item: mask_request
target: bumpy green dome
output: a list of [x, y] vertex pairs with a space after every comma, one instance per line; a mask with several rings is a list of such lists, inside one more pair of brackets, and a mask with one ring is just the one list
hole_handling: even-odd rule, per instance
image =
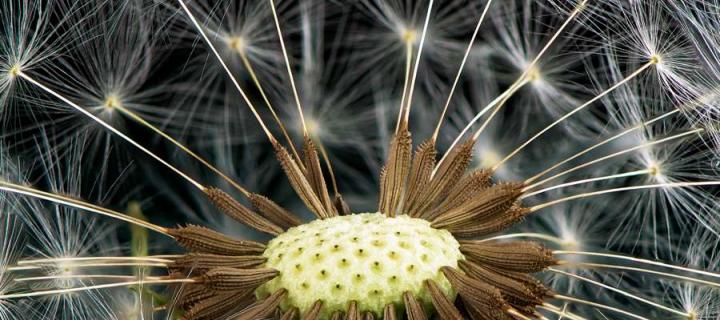
[[264, 297], [280, 288], [288, 289], [288, 295], [282, 306], [284, 310], [296, 306], [303, 315], [318, 300], [322, 300], [324, 304], [321, 318], [328, 318], [333, 312], [346, 310], [350, 301], [356, 301], [360, 310], [373, 312], [378, 316], [382, 315], [383, 308], [391, 302], [402, 308], [402, 294], [408, 290], [429, 309], [432, 302], [423, 282], [429, 279], [434, 280], [448, 297], [453, 298], [455, 294], [439, 268], [445, 266], [456, 267], [458, 260], [464, 259], [459, 249], [459, 244], [448, 231], [431, 228], [428, 221], [402, 216], [390, 218], [378, 213], [368, 213], [318, 220], [290, 229], [270, 242], [264, 254], [267, 259], [266, 266], [280, 271], [279, 277], [261, 286], [256, 292], [259, 297]]

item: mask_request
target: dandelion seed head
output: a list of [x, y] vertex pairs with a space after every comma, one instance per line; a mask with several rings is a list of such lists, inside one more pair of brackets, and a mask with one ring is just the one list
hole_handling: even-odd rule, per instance
[[418, 32], [415, 28], [403, 27], [399, 29], [399, 36], [403, 43], [412, 44], [412, 45], [416, 45], [418, 40]]
[[21, 71], [21, 67], [19, 64], [15, 64], [11, 66], [7, 72], [9, 77], [12, 79], [13, 79], [19, 75]]
[[[431, 228], [427, 221], [403, 216], [391, 218], [376, 214], [358, 214], [317, 221], [297, 227], [272, 240], [264, 254], [268, 259], [267, 266], [280, 270], [281, 276], [258, 288], [257, 295], [264, 297], [281, 288], [288, 289], [288, 297], [283, 308], [297, 307], [303, 313], [312, 307], [316, 299], [325, 302], [322, 317], [329, 317], [333, 312], [345, 310], [349, 301], [357, 301], [358, 308], [380, 314], [388, 303], [401, 304], [403, 292], [410, 291], [425, 306], [431, 305], [431, 299], [424, 287], [424, 281], [429, 279], [438, 283], [446, 296], [451, 297], [455, 294], [446, 279], [441, 275], [440, 268], [444, 266], [456, 267], [458, 260], [464, 259], [457, 242], [448, 232]], [[362, 231], [355, 229], [356, 225], [363, 225]]]
[[244, 53], [246, 49], [246, 41], [243, 37], [239, 36], [232, 36], [227, 39], [227, 44], [229, 48], [235, 51], [239, 54], [244, 54]]
[[307, 117], [309, 118], [306, 118], [306, 127], [309, 135], [315, 137], [322, 137], [323, 133], [322, 126], [321, 128], [321, 123], [311, 117]]
[[502, 159], [500, 153], [495, 150], [487, 147], [482, 150], [476, 151], [481, 155], [479, 163], [479, 167], [482, 168], [488, 169], [493, 167]]
[[657, 178], [657, 177], [661, 177], [663, 173], [662, 172], [661, 167], [659, 164], [655, 163], [649, 163], [647, 169], [648, 167], [648, 173], [649, 175]]
[[[0, 295], [24, 299], [31, 318], [99, 318], [171, 316], [178, 310], [188, 319], [295, 317], [318, 311], [320, 318], [366, 318], [384, 316], [496, 319], [550, 317], [579, 319], [597, 317], [667, 318], [668, 313], [698, 319], [717, 317], [717, 295], [695, 283], [675, 283], [680, 273], [692, 280], [714, 278], [720, 221], [718, 213], [716, 150], [704, 142], [717, 117], [703, 91], [716, 83], [699, 61], [712, 61], [712, 50], [697, 50], [715, 29], [699, 24], [693, 11], [710, 9], [662, 0], [636, 1], [441, 1], [363, 0], [355, 2], [229, 1], [184, 1], [148, 7], [143, 1], [89, 3], [75, 11], [64, 4], [48, 21], [70, 21], [62, 30], [68, 40], [43, 61], [31, 49], [0, 56], [0, 90], [16, 82], [28, 118], [45, 117], [34, 129], [60, 128], [59, 140], [42, 135], [14, 135], [41, 142], [42, 150], [27, 150], [32, 179], [22, 177], [0, 184], [5, 191], [29, 196], [20, 209], [29, 244], [20, 247], [26, 257], [50, 261], [27, 273], [47, 276], [22, 279], [27, 288], [3, 288], [5, 270], [0, 256]], [[173, 206], [147, 198], [162, 213], [150, 216], [163, 226], [91, 204], [98, 202], [121, 208], [126, 201], [106, 198], [108, 181], [84, 181], [106, 173], [106, 165], [78, 166], [88, 151], [105, 156], [109, 134], [118, 135], [189, 183], [178, 183], [138, 157], [145, 170], [128, 189], [150, 186]], [[153, 271], [106, 264], [92, 267], [75, 263], [81, 257], [127, 258], [128, 247], [115, 237], [123, 232], [108, 217], [160, 233], [167, 241], [150, 242], [160, 256], [139, 258], [158, 261]], [[144, 127], [182, 151], [177, 157], [152, 139], [133, 140], [124, 134], [126, 121]], [[120, 290], [97, 287], [93, 278], [118, 274]], [[163, 131], [173, 126], [194, 145], [189, 148]], [[168, 286], [162, 293], [144, 290], [146, 280]], [[185, 213], [183, 222], [201, 225], [176, 225], [167, 210]], [[30, 27], [18, 40], [50, 29]], [[468, 66], [457, 68], [465, 47], [469, 50]], [[155, 306], [156, 296], [170, 295], [171, 303]], [[178, 60], [183, 62], [178, 74], [166, 75]], [[469, 44], [469, 34], [477, 24], [480, 35]], [[443, 131], [425, 139], [439, 121]], [[663, 259], [698, 270], [660, 263]], [[55, 48], [51, 40], [37, 48]], [[277, 178], [281, 169], [290, 182]]]
[[536, 83], [542, 81], [541, 73], [540, 69], [536, 67], [532, 67], [528, 72], [527, 77], [531, 83]]

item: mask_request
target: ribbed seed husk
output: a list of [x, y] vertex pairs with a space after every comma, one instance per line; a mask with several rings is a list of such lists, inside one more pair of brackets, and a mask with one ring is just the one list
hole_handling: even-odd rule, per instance
[[431, 280], [427, 280], [426, 285], [431, 297], [433, 305], [441, 319], [446, 320], [462, 320], [463, 318], [460, 312], [454, 305], [445, 295], [435, 282]]
[[358, 305], [356, 301], [351, 301], [348, 306], [348, 308], [346, 314], [346, 320], [361, 320], [360, 316], [361, 318], [360, 312], [358, 309]]
[[504, 230], [517, 223], [521, 222], [527, 215], [531, 213], [530, 209], [522, 207], [518, 205], [514, 205], [509, 209], [501, 214], [497, 214], [482, 221], [475, 221], [471, 220], [461, 223], [448, 226], [445, 229], [451, 232], [456, 238], [465, 238], [483, 236]]
[[325, 207], [325, 211], [331, 216], [336, 216], [337, 213], [329, 194], [318, 155], [317, 149], [314, 142], [307, 134], [304, 138], [303, 149], [303, 161], [306, 170], [305, 172], [307, 180], [318, 198]]
[[536, 243], [528, 241], [519, 241], [507, 242], [462, 240], [460, 243], [460, 249], [467, 259], [482, 265], [488, 265], [499, 269], [504, 270], [528, 273], [539, 272], [550, 266], [558, 264], [551, 251]]
[[323, 306], [323, 302], [319, 300], [315, 302], [312, 306], [307, 312], [303, 318], [305, 320], [317, 320], [319, 317]]
[[208, 198], [220, 211], [239, 222], [244, 224], [259, 231], [274, 235], [278, 235], [284, 231], [283, 229], [267, 219], [254, 212], [240, 203], [228, 194], [217, 188], [207, 188], [206, 193]]
[[254, 320], [263, 319], [269, 315], [276, 311], [280, 304], [287, 294], [287, 290], [281, 289], [275, 292], [263, 300], [258, 301], [244, 310], [238, 313], [239, 314], [231, 319], [238, 320]]
[[280, 319], [281, 320], [293, 320], [297, 317], [298, 311], [298, 309], [296, 308], [291, 308], [291, 309], [284, 313]]
[[260, 254], [264, 252], [265, 248], [263, 244], [254, 241], [234, 239], [216, 231], [204, 227], [193, 225], [184, 226], [172, 229], [168, 229], [168, 234], [175, 238], [178, 243], [191, 251], [221, 255], [238, 256]]
[[190, 306], [198, 302], [209, 298], [215, 295], [215, 293], [207, 289], [204, 285], [200, 284], [185, 284], [179, 289], [179, 293], [177, 298], [175, 302], [176, 305], [185, 309]]
[[501, 215], [511, 208], [521, 194], [521, 184], [515, 183], [503, 183], [492, 186], [477, 196], [469, 199], [463, 204], [452, 210], [441, 214], [432, 220], [433, 227], [438, 228], [443, 228], [454, 225], [461, 224], [468, 221], [473, 221], [484, 222], [496, 218], [497, 215]]
[[411, 292], [404, 292], [403, 296], [406, 312], [408, 320], [427, 320], [427, 317], [421, 305], [413, 295]]
[[435, 147], [435, 143], [431, 140], [426, 140], [418, 146], [413, 157], [408, 179], [403, 207], [403, 211], [409, 215], [415, 217], [420, 215], [418, 213], [407, 210], [416, 206], [418, 201], [421, 196], [420, 190], [430, 181], [430, 177], [435, 165], [437, 153]]
[[171, 270], [178, 269], [191, 271], [194, 273], [207, 271], [209, 269], [221, 267], [234, 268], [245, 268], [256, 267], [262, 264], [266, 261], [265, 257], [257, 255], [249, 256], [232, 256], [201, 253], [189, 253], [173, 259], [174, 261], [168, 266]]
[[339, 215], [348, 215], [352, 213], [351, 209], [347, 202], [344, 199], [341, 194], [335, 194], [334, 199], [334, 205]]
[[286, 229], [303, 224], [303, 221], [298, 218], [297, 216], [283, 208], [267, 197], [258, 194], [250, 193], [249, 198], [255, 210], [260, 213], [269, 220], [282, 228]]
[[183, 315], [183, 319], [188, 320], [213, 320], [221, 318], [246, 305], [252, 301], [252, 290], [246, 290], [248, 291], [236, 292], [230, 292], [223, 294], [217, 294], [217, 293], [210, 297], [202, 300], [196, 303]]
[[327, 212], [325, 207], [322, 202], [315, 193], [310, 183], [305, 176], [304, 172], [292, 158], [292, 157], [285, 148], [277, 142], [273, 142], [273, 146], [275, 150], [276, 156], [280, 163], [291, 185], [300, 199], [305, 203], [306, 207], [312, 211], [318, 218], [327, 218], [332, 216], [332, 214]]
[[387, 162], [381, 174], [380, 181], [379, 211], [391, 217], [395, 215], [401, 202], [401, 198], [405, 187], [406, 181], [410, 166], [411, 150], [412, 141], [410, 133], [407, 129], [399, 131], [393, 138], [390, 145]]
[[510, 306], [503, 298], [500, 290], [482, 281], [470, 277], [452, 268], [445, 267], [441, 270], [453, 287], [464, 300], [466, 307], [472, 307], [481, 310], [491, 316], [491, 319], [496, 319], [505, 315]]
[[250, 289], [253, 290], [264, 283], [276, 277], [280, 273], [276, 270], [267, 268], [257, 269], [249, 269], [223, 268], [215, 268], [210, 270], [202, 276], [202, 281], [209, 289], [217, 291], [234, 291]]
[[388, 320], [396, 320], [397, 314], [396, 315], [396, 310], [394, 304], [389, 304], [385, 306], [383, 314], [383, 319]]
[[442, 200], [436, 207], [422, 215], [423, 218], [430, 220], [443, 213], [453, 210], [468, 200], [476, 196], [481, 192], [488, 188], [492, 185], [492, 174], [491, 170], [482, 169], [473, 171], [466, 175], [452, 187], [450, 192]]
[[443, 197], [449, 193], [451, 188], [461, 179], [468, 167], [472, 158], [472, 150], [474, 143], [473, 141], [466, 141], [466, 142], [449, 151], [447, 156], [437, 169], [435, 174], [428, 183], [418, 189], [417, 201], [409, 208], [405, 211], [415, 216], [422, 216], [433, 208]]
[[543, 297], [535, 295], [534, 291], [527, 287], [523, 284], [505, 276], [497, 273], [478, 264], [467, 261], [459, 261], [460, 268], [473, 278], [481, 280], [499, 289], [504, 298], [514, 307], [522, 307], [539, 305], [543, 303]]

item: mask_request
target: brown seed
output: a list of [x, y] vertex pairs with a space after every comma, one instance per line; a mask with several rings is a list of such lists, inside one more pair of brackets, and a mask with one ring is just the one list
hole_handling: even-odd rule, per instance
[[185, 271], [200, 272], [204, 272], [209, 269], [221, 267], [236, 268], [244, 268], [257, 267], [266, 261], [266, 258], [257, 255], [251, 256], [232, 256], [201, 253], [189, 253], [174, 259], [174, 261], [168, 266], [171, 270], [178, 269]]
[[208, 188], [205, 192], [208, 198], [219, 210], [237, 221], [257, 230], [263, 232], [273, 235], [278, 235], [284, 231], [284, 230], [275, 224], [249, 209], [240, 203], [228, 194], [221, 190], [213, 187], [214, 188]]
[[418, 204], [416, 203], [421, 195], [420, 190], [429, 182], [431, 173], [435, 166], [437, 153], [434, 142], [430, 140], [426, 140], [418, 146], [413, 157], [407, 184], [406, 194], [403, 206], [403, 210], [409, 215], [414, 217], [420, 215], [410, 210]]
[[547, 298], [551, 298], [554, 294], [551, 290], [546, 287], [539, 281], [535, 278], [529, 274], [525, 273], [511, 271], [499, 269], [495, 267], [489, 265], [484, 267], [498, 274], [501, 274], [515, 281], [523, 284], [527, 288], [531, 290], [535, 296]]
[[250, 290], [254, 289], [275, 277], [280, 273], [276, 270], [267, 268], [259, 269], [247, 269], [225, 268], [216, 268], [210, 270], [202, 276], [202, 281], [209, 289], [217, 291], [227, 291]]
[[343, 198], [341, 194], [335, 194], [334, 201], [334, 205], [337, 211], [340, 215], [348, 215], [352, 213], [351, 209], [347, 203]]
[[183, 319], [188, 320], [210, 320], [219, 319], [245, 306], [250, 303], [252, 296], [252, 290], [241, 292], [230, 292], [226, 294], [215, 294], [208, 298], [200, 301], [195, 304], [183, 315]]
[[294, 320], [297, 316], [298, 312], [299, 313], [297, 308], [291, 308], [290, 310], [284, 313], [280, 319], [283, 320]]
[[490, 170], [482, 169], [473, 171], [461, 178], [461, 180], [452, 187], [448, 195], [443, 199], [439, 205], [421, 217], [430, 220], [443, 213], [450, 211], [456, 208], [470, 199], [475, 197], [481, 192], [490, 187], [492, 182], [491, 180], [492, 174]]
[[318, 155], [317, 149], [314, 142], [307, 134], [304, 138], [303, 149], [303, 160], [306, 170], [305, 175], [310, 185], [318, 198], [325, 207], [325, 211], [332, 216], [336, 216], [337, 213], [332, 201], [331, 201]]
[[451, 189], [462, 177], [469, 166], [472, 155], [472, 151], [474, 144], [474, 140], [469, 140], [451, 150], [445, 159], [436, 170], [435, 174], [429, 182], [419, 189], [417, 197], [418, 200], [416, 205], [408, 210], [416, 216], [423, 216], [428, 212], [449, 193]]
[[410, 291], [403, 293], [403, 298], [406, 310], [408, 320], [428, 320], [425, 312], [420, 304]]
[[448, 299], [435, 282], [431, 280], [426, 280], [426, 287], [430, 293], [433, 305], [438, 313], [441, 319], [446, 320], [462, 320], [463, 318], [458, 309]]
[[495, 215], [482, 221], [469, 220], [459, 224], [455, 224], [445, 228], [456, 237], [461, 238], [466, 238], [482, 236], [504, 230], [517, 223], [523, 220], [527, 215], [531, 213], [530, 209], [522, 207], [516, 205], [501, 214]]
[[462, 224], [469, 221], [474, 221], [485, 222], [489, 220], [495, 219], [497, 215], [501, 215], [511, 208], [521, 194], [522, 183], [502, 183], [491, 187], [482, 192], [477, 196], [470, 199], [456, 208], [450, 211], [441, 214], [432, 220], [433, 227], [438, 228], [444, 228], [455, 225]]
[[303, 318], [305, 320], [315, 320], [319, 319], [319, 316], [323, 306], [323, 302], [319, 300], [315, 301], [311, 307], [307, 312]]
[[238, 256], [250, 255], [264, 253], [265, 247], [263, 244], [252, 241], [235, 239], [210, 229], [204, 227], [192, 225], [172, 229], [168, 229], [168, 234], [175, 238], [178, 243], [189, 250], [206, 253], [223, 255]]
[[348, 306], [348, 308], [346, 314], [346, 320], [361, 320], [360, 313], [358, 309], [358, 306], [356, 301], [351, 301]]
[[412, 141], [410, 132], [406, 128], [399, 131], [393, 138], [391, 142], [386, 164], [381, 174], [380, 181], [379, 211], [391, 217], [395, 216], [399, 206], [409, 170], [410, 165], [411, 149]]
[[200, 284], [186, 284], [178, 288], [178, 297], [175, 303], [176, 305], [184, 308], [193, 305], [198, 302], [209, 298], [215, 295], [215, 293], [207, 289], [204, 285]]
[[529, 273], [542, 271], [549, 266], [556, 265], [557, 261], [554, 257], [551, 251], [536, 243], [528, 241], [500, 242], [488, 241], [484, 242], [468, 240], [462, 240], [460, 243], [460, 251], [470, 260], [484, 266], [487, 265], [503, 270]]
[[536, 296], [532, 290], [521, 283], [516, 281], [501, 274], [496, 273], [477, 264], [467, 261], [459, 261], [459, 265], [464, 272], [474, 278], [485, 282], [499, 289], [504, 298], [514, 307], [519, 307], [539, 305], [543, 303], [543, 296]]
[[521, 320], [511, 315], [506, 312], [499, 312], [495, 309], [489, 309], [485, 307], [474, 305], [469, 302], [464, 302], [465, 310], [472, 320]]
[[256, 303], [242, 311], [242, 312], [232, 319], [236, 320], [255, 320], [262, 319], [273, 313], [276, 310], [287, 294], [287, 290], [283, 289], [279, 289], [271, 295], [265, 299]]
[[490, 319], [495, 319], [502, 316], [510, 307], [502, 296], [500, 290], [486, 283], [468, 276], [450, 267], [443, 267], [441, 270], [453, 287], [464, 301], [466, 307], [470, 312], [470, 308], [481, 310], [491, 316]]
[[291, 185], [297, 194], [305, 204], [307, 208], [311, 210], [318, 218], [327, 218], [333, 216], [325, 210], [326, 209], [322, 202], [315, 193], [310, 183], [305, 176], [304, 172], [292, 158], [286, 149], [276, 141], [274, 141], [273, 146], [275, 150], [276, 156], [280, 163]]
[[303, 221], [298, 218], [298, 217], [280, 206], [268, 198], [258, 194], [250, 193], [249, 198], [255, 210], [262, 214], [269, 220], [282, 228], [286, 229], [303, 224]]
[[393, 303], [386, 305], [383, 312], [383, 319], [388, 320], [396, 320], [396, 316], [397, 318], [395, 307]]
[[331, 315], [331, 320], [343, 320], [343, 313], [340, 311], [337, 311], [333, 312], [332, 317]]

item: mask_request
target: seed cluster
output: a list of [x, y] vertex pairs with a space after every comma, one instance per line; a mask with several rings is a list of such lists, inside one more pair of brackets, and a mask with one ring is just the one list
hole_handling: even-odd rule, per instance
[[428, 221], [404, 216], [390, 218], [378, 213], [367, 213], [318, 220], [291, 229], [270, 241], [264, 254], [267, 259], [265, 266], [279, 271], [281, 275], [257, 289], [257, 296], [263, 298], [281, 288], [288, 289], [287, 299], [282, 305], [285, 310], [296, 307], [303, 313], [310, 309], [315, 301], [321, 300], [324, 304], [321, 318], [326, 318], [334, 312], [347, 310], [349, 301], [356, 301], [358, 309], [380, 315], [388, 303], [402, 306], [403, 294], [409, 290], [426, 309], [431, 309], [431, 298], [424, 285], [425, 280], [433, 280], [445, 296], [454, 300], [454, 293], [449, 283], [439, 270], [444, 266], [457, 267], [458, 261], [463, 259], [458, 243], [449, 232], [432, 228]]
[[472, 319], [513, 320], [520, 318], [537, 318], [536, 307], [554, 295], [531, 275], [557, 263], [550, 251], [535, 243], [523, 241], [502, 242], [471, 240], [498, 232], [521, 220], [530, 212], [520, 201], [524, 184], [512, 182], [494, 183], [488, 170], [469, 170], [473, 143], [466, 142], [449, 151], [444, 162], [437, 163], [437, 152], [431, 140], [421, 143], [413, 156], [411, 136], [404, 124], [391, 142], [387, 164], [380, 175], [379, 213], [350, 214], [350, 209], [338, 193], [333, 200], [329, 195], [314, 145], [310, 139], [305, 139], [301, 163], [279, 144], [274, 145], [280, 162], [296, 192], [318, 219], [304, 224], [291, 213], [265, 197], [249, 193], [250, 209], [217, 188], [206, 189], [207, 198], [229, 216], [245, 224], [275, 237], [266, 245], [250, 241], [234, 239], [203, 227], [188, 226], [167, 230], [178, 242], [192, 252], [177, 259], [171, 270], [179, 277], [193, 276], [196, 281], [179, 290], [176, 305], [185, 310], [186, 320], [213, 319], [230, 316], [233, 320], [253, 320], [275, 315], [288, 320], [298, 318], [310, 320], [325, 319], [427, 319], [436, 314], [442, 319]]

